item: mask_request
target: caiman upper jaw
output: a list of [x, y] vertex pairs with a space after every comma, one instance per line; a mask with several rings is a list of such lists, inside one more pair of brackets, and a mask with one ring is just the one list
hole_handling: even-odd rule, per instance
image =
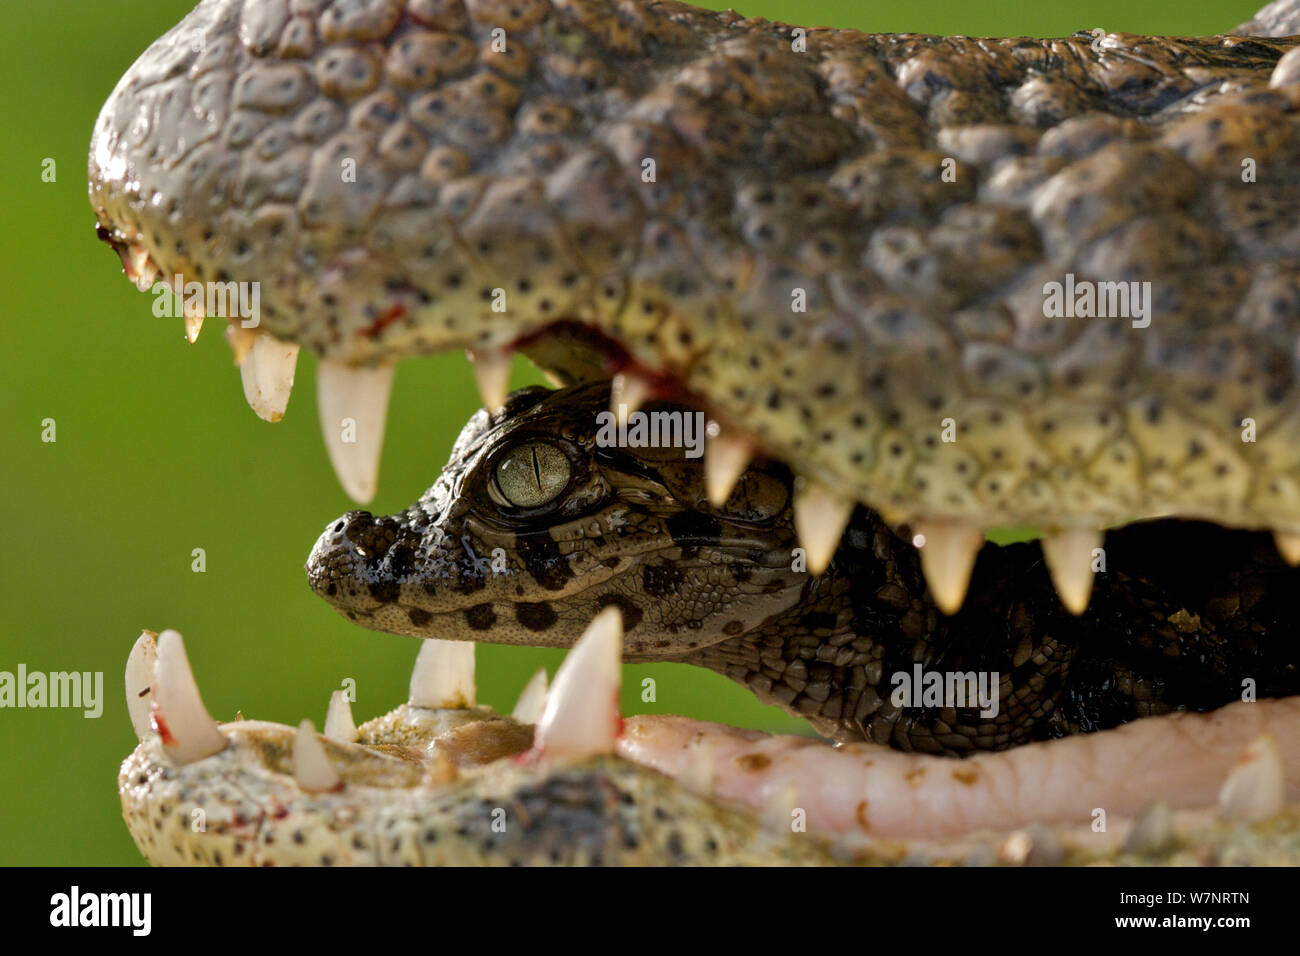
[[[814, 571], [829, 559], [844, 519], [858, 501], [915, 526], [941, 607], [960, 605], [977, 545], [988, 526], [1036, 524], [1048, 534], [1047, 556], [1068, 608], [1087, 603], [1086, 547], [1103, 527], [1161, 513], [1280, 531], [1283, 554], [1300, 557], [1295, 332], [1273, 304], [1286, 292], [1272, 255], [1290, 225], [1256, 211], [1286, 208], [1284, 171], [1294, 166], [1300, 98], [1290, 40], [1055, 39], [1052, 95], [1043, 94], [1038, 40], [959, 40], [814, 31], [797, 54], [775, 26], [676, 6], [530, 3], [498, 51], [488, 7], [387, 2], [358, 13], [294, 13], [285, 4], [206, 0], [147, 51], [110, 95], [96, 127], [89, 161], [92, 206], [139, 284], [181, 279], [213, 297], [257, 292], [257, 316], [186, 300], [182, 309], [192, 338], [205, 314], [226, 317], [250, 405], [269, 421], [284, 415], [299, 346], [321, 356], [319, 405], [329, 453], [346, 490], [362, 503], [374, 495], [393, 361], [434, 350], [471, 349], [487, 408], [500, 407], [508, 350], [524, 342], [568, 381], [598, 370], [545, 344], [552, 329], [583, 327], [616, 344], [634, 371], [691, 397], [722, 428], [715, 475], [719, 495], [747, 450], [786, 460], [801, 475], [801, 533]], [[1064, 325], [1044, 306], [1045, 289], [1066, 279], [1153, 281], [1166, 312], [1141, 329], [1111, 317]], [[1238, 164], [1220, 165], [1247, 144], [1273, 173], [1243, 188]], [[1234, 82], [1206, 93], [1204, 69], [1230, 70]], [[1227, 328], [1228, 359], [1207, 328]], [[1240, 437], [1246, 419], [1260, 425], [1257, 441]], [[940, 175], [945, 156], [957, 164], [953, 181]]]
[[[1031, 523], [1044, 528], [1043, 558], [1067, 609], [1085, 610], [1103, 527], [1167, 514], [1274, 531], [1285, 559], [1300, 563], [1300, 393], [1292, 171], [1300, 167], [1300, 53], [1295, 39], [1076, 37], [1047, 41], [868, 35], [790, 27], [640, 0], [522, 3], [205, 1], [139, 59], [105, 104], [90, 149], [91, 200], [101, 229], [139, 289], [171, 284], [191, 342], [206, 315], [224, 317], [249, 404], [270, 422], [286, 413], [300, 347], [320, 357], [318, 406], [330, 458], [346, 491], [363, 504], [374, 495], [395, 361], [405, 356], [465, 348], [489, 412], [502, 409], [512, 349], [548, 357], [564, 382], [622, 370], [613, 401], [625, 412], [666, 389], [711, 419], [707, 498], [721, 503], [754, 454], [788, 462], [797, 475], [793, 523], [811, 572], [828, 567], [859, 504], [877, 508], [916, 545], [934, 604], [950, 615], [960, 608], [988, 526]], [[528, 752], [519, 727], [499, 728], [492, 765], [466, 789], [439, 791], [461, 769], [444, 747], [420, 766], [347, 740], [366, 733], [335, 698], [326, 728], [219, 727], [202, 706], [177, 634], [139, 643], [128, 661], [128, 684], [149, 673], [147, 715], [138, 689], [130, 713], [142, 740], [120, 783], [138, 841], [161, 859], [188, 845], [187, 787], [207, 795], [254, 769], [253, 837], [284, 805], [304, 814], [313, 840], [339, 836], [324, 819], [378, 780], [389, 790], [362, 808], [385, 814], [413, 794], [399, 830], [414, 844], [433, 795], [451, 817], [538, 784], [572, 782], [549, 759], [587, 760], [575, 776], [601, 793], [642, 793], [700, 816], [713, 804], [685, 796], [687, 788], [787, 821], [798, 799], [841, 848], [889, 833], [901, 805], [908, 838], [1006, 820], [1007, 781], [1030, 800], [1010, 817], [1082, 819], [1084, 805], [1137, 814], [1133, 794], [1162, 791], [1237, 823], [1261, 821], [1297, 793], [1298, 699], [1235, 703], [1211, 714], [1160, 718], [951, 766], [838, 751], [682, 722], [648, 721], [619, 736], [607, 702], [577, 704], [578, 683], [608, 691], [618, 644], [607, 616], [574, 652], [541, 708]], [[377, 735], [427, 731], [429, 709], [469, 709], [465, 648], [425, 644], [408, 708]], [[367, 548], [393, 563], [383, 521], [357, 512], [348, 581], [385, 603], [392, 581], [369, 577]], [[578, 326], [620, 350], [616, 368], [566, 356], [548, 340]], [[1101, 311], [1073, 295], [1076, 281], [1135, 307]], [[308, 845], [313, 863], [384, 849]], [[748, 819], [726, 818], [723, 845], [746, 844]], [[956, 806], [968, 818], [911, 816], [912, 806]], [[596, 860], [618, 828], [599, 818]], [[821, 861], [823, 850], [798, 847], [788, 859]], [[681, 839], [669, 832], [658, 849], [680, 857]], [[407, 609], [407, 632], [429, 632]], [[242, 808], [219, 822], [243, 827]]]

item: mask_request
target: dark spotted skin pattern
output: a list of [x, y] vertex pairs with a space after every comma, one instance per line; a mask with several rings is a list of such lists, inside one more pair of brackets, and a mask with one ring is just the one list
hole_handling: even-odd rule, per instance
[[[1164, 514], [1300, 533], [1300, 380], [1295, 349], [1300, 301], [1300, 61], [1294, 36], [977, 38], [809, 29], [655, 0], [206, 0], [140, 58], [103, 108], [90, 151], [91, 198], [104, 238], [173, 276], [261, 283], [262, 330], [333, 360], [359, 365], [454, 349], [523, 349], [567, 382], [609, 375], [556, 332], [580, 324], [807, 478], [901, 518], [1097, 528]], [[1045, 314], [1043, 287], [1070, 274], [1088, 282], [1151, 282], [1151, 325], [1137, 329], [1123, 318], [1066, 320]], [[955, 445], [937, 440], [948, 417], [961, 433]], [[1241, 441], [1245, 418], [1258, 424], [1257, 441]]]
[[[871, 510], [858, 507], [829, 570], [817, 578], [794, 568], [790, 471], [772, 462], [756, 462], [723, 509], [707, 504], [700, 460], [686, 458], [682, 449], [605, 449], [596, 442], [597, 414], [608, 406], [608, 387], [592, 385], [551, 392], [539, 388], [517, 392], [495, 419], [481, 412], [466, 427], [441, 478], [414, 506], [393, 518], [352, 511], [326, 529], [308, 561], [312, 587], [341, 612], [364, 626], [409, 634], [555, 646], [571, 645], [596, 609], [615, 602], [624, 610], [626, 660], [680, 660], [722, 672], [839, 740], [867, 738], [902, 750], [962, 754], [1099, 729], [1179, 709], [1210, 710], [1241, 698], [1247, 679], [1261, 698], [1300, 693], [1294, 630], [1300, 619], [1300, 572], [1284, 566], [1267, 535], [1173, 520], [1131, 525], [1105, 537], [1106, 562], [1087, 613], [1077, 618], [1060, 607], [1037, 543], [984, 547], [965, 607], [950, 619], [930, 601], [908, 529], [893, 529]], [[497, 502], [488, 487], [496, 464], [512, 449], [540, 439], [562, 444], [573, 465], [571, 482], [550, 505], [519, 512]], [[891, 702], [894, 673], [912, 673], [917, 662], [927, 671], [998, 672], [999, 713], [986, 720], [974, 708], [898, 707]]]
[[[653, 0], [207, 0], [141, 57], [104, 106], [91, 146], [91, 197], [102, 235], [140, 272], [262, 284], [264, 330], [333, 359], [359, 365], [454, 348], [520, 348], [567, 383], [608, 376], [610, 353], [692, 400], [803, 476], [898, 517], [1097, 527], [1162, 513], [1300, 533], [1300, 377], [1296, 376], [1300, 90], [1295, 38], [1297, 17], [1290, 1], [1229, 37], [952, 38], [810, 29], [798, 54], [792, 27]], [[761, 509], [790, 475], [760, 462], [739, 491], [752, 514], [717, 516], [677, 492], [698, 485], [661, 462], [610, 461], [579, 475], [572, 512], [505, 518], [474, 497], [465, 444], [452, 474], [402, 517], [347, 516], [323, 537], [310, 567], [314, 586], [359, 623], [417, 634], [446, 619], [484, 639], [566, 643], [597, 602], [619, 600], [630, 619], [629, 656], [691, 659], [722, 670], [847, 736], [863, 731], [899, 746], [951, 751], [1109, 724], [1136, 714], [1233, 698], [1245, 673], [1266, 693], [1293, 691], [1291, 579], [1259, 538], [1191, 527], [1134, 528], [1108, 538], [1111, 563], [1082, 622], [1060, 617], [1033, 545], [982, 556], [968, 608], [946, 620], [926, 604], [911, 552], [861, 508], [830, 571], [815, 583], [788, 573], [789, 519]], [[946, 714], [892, 715], [865, 694], [895, 663], [946, 657], [1010, 674], [1003, 723], [983, 729]], [[1114, 321], [1057, 322], [1043, 315], [1040, 287], [1065, 275], [1154, 282], [1156, 317], [1145, 331]], [[575, 526], [601, 499], [606, 467], [629, 505], [620, 528]], [[206, 798], [231, 793], [198, 762], [174, 777]], [[335, 803], [306, 818], [312, 839], [333, 834]], [[674, 806], [682, 794], [640, 791], [629, 806]], [[685, 835], [697, 835], [708, 806], [687, 807]], [[963, 438], [955, 447], [935, 440], [948, 415]], [[1239, 441], [1244, 416], [1260, 424], [1258, 443]], [[160, 818], [128, 810], [128, 820], [161, 830]], [[508, 291], [507, 313], [489, 309], [495, 288]], [[714, 861], [708, 847], [687, 847], [686, 861]], [[499, 545], [509, 574], [487, 576]], [[1242, 159], [1258, 163], [1256, 182], [1242, 182]], [[179, 818], [178, 848], [198, 842]], [[790, 308], [794, 289], [808, 294], [805, 313]], [[145, 798], [168, 791], [141, 781]]]
[[[304, 794], [293, 780], [294, 729], [252, 720], [223, 725], [231, 745], [209, 759], [177, 769], [156, 736], [149, 737], [122, 765], [118, 781], [128, 826], [141, 851], [155, 865], [251, 866], [255, 865], [374, 866], [828, 865], [836, 862], [823, 841], [809, 835], [768, 834], [750, 817], [683, 790], [669, 778], [608, 755], [552, 767], [515, 759], [532, 743], [532, 728], [483, 710], [431, 710], [405, 705], [360, 727], [361, 743], [322, 742], [346, 786], [335, 792]], [[203, 807], [208, 825], [200, 831], [193, 826], [195, 807]]]
[[[367, 627], [418, 636], [465, 637], [509, 643], [568, 646], [603, 606], [619, 604], [627, 633], [626, 660], [673, 659], [724, 632], [747, 630], [795, 603], [808, 575], [791, 570], [791, 552], [797, 545], [789, 514], [789, 470], [772, 461], [752, 468], [726, 510], [706, 508], [700, 460], [684, 461], [680, 448], [629, 450], [596, 446], [595, 412], [608, 403], [608, 384], [594, 384], [552, 394], [541, 388], [516, 391], [497, 420], [480, 411], [464, 429], [441, 476], [416, 504], [400, 515], [385, 518], [354, 511], [331, 523], [319, 539], [307, 563], [312, 589], [351, 619]], [[572, 464], [566, 492], [546, 507], [526, 510], [503, 506], [492, 486], [494, 468], [511, 448], [539, 438], [559, 446]]]

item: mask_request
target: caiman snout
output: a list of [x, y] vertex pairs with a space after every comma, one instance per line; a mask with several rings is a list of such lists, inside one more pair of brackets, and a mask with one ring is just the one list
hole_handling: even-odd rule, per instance
[[420, 506], [393, 516], [377, 516], [362, 510], [350, 511], [330, 523], [316, 541], [305, 565], [311, 589], [344, 616], [372, 628], [419, 637], [432, 636], [431, 623], [438, 612], [476, 605], [491, 573], [490, 563], [467, 538], [448, 534], [447, 523], [465, 510], [452, 502], [445, 510], [432, 512]]
[[333, 521], [320, 535], [313, 547], [306, 564], [309, 585], [321, 597], [341, 612], [373, 611], [378, 605], [397, 601], [402, 579], [409, 573], [413, 549], [404, 532], [392, 517], [376, 517], [367, 511], [353, 510]]

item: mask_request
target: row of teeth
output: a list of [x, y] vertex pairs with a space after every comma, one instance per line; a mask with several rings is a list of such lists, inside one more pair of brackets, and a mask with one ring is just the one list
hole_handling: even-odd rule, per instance
[[[533, 748], [527, 759], [572, 761], [613, 753], [622, 724], [618, 701], [621, 679], [622, 619], [617, 607], [609, 607], [596, 616], [561, 664], [550, 687], [544, 669], [539, 670], [523, 689], [512, 714], [517, 722], [535, 725]], [[229, 741], [203, 703], [179, 632], [167, 629], [159, 634], [144, 630], [129, 653], [125, 674], [128, 714], [140, 741], [157, 734], [170, 760], [183, 767], [225, 750]], [[430, 639], [423, 641], [410, 680], [410, 706], [431, 709], [469, 709], [475, 707], [474, 643]], [[329, 791], [341, 786], [340, 775], [330, 762], [310, 719], [301, 721], [295, 739], [293, 759], [295, 780], [304, 791]], [[346, 693], [337, 690], [331, 696], [324, 725], [324, 737], [342, 744], [357, 743], [359, 736]]]
[[[543, 765], [577, 761], [616, 753], [623, 725], [618, 704], [621, 679], [622, 619], [617, 607], [610, 607], [597, 615], [558, 669], [553, 685], [548, 688], [545, 669], [539, 670], [524, 688], [511, 716], [520, 723], [534, 725], [533, 749], [517, 759]], [[180, 634], [169, 629], [157, 635], [145, 630], [132, 648], [125, 671], [128, 712], [141, 742], [157, 734], [171, 762], [181, 767], [218, 754], [230, 743], [202, 702]], [[1218, 794], [1217, 813], [1220, 818], [1251, 823], [1271, 818], [1283, 810], [1286, 789], [1281, 757], [1275, 740], [1266, 733], [1253, 741], [1228, 772]], [[410, 681], [409, 706], [434, 710], [475, 708], [475, 644], [431, 639], [423, 641]], [[348, 787], [309, 720], [302, 720], [293, 739], [292, 764], [295, 783], [305, 794], [338, 791]], [[759, 795], [759, 804], [749, 804], [766, 828], [779, 833], [787, 827], [800, 796], [789, 782], [778, 791]], [[705, 796], [717, 794], [718, 766], [706, 748], [697, 748], [691, 762], [675, 773], [682, 787]], [[344, 745], [359, 743], [360, 736], [345, 692], [332, 693], [324, 725], [324, 737]]]
[[[375, 495], [394, 367], [391, 363], [360, 367], [321, 358], [317, 372], [318, 409], [328, 455], [344, 490], [358, 503], [367, 504]], [[985, 541], [985, 527], [967, 520], [915, 518], [910, 525], [933, 601], [944, 614], [955, 614], [964, 602], [977, 555]], [[282, 419], [292, 389], [299, 347], [232, 323], [227, 330], [248, 402], [258, 416], [273, 423]], [[796, 483], [793, 521], [811, 573], [820, 574], [830, 563], [857, 502], [821, 482], [800, 477]], [[1097, 528], [1073, 527], [1045, 532], [1041, 540], [1044, 558], [1062, 604], [1073, 614], [1082, 614], [1089, 604], [1094, 578], [1094, 550], [1102, 546], [1103, 531]], [[705, 458], [705, 480], [709, 500], [717, 507], [724, 505], [757, 449], [750, 437], [710, 425]], [[510, 350], [499, 348], [467, 352], [484, 405], [492, 413], [504, 406], [512, 363]], [[650, 397], [654, 389], [644, 377], [627, 373], [614, 376], [610, 404], [619, 416], [635, 410]], [[1292, 566], [1300, 566], [1300, 533], [1274, 533], [1280, 555]], [[193, 342], [203, 318], [187, 317], [187, 337]], [[347, 418], [354, 423], [347, 441], [340, 425]]]

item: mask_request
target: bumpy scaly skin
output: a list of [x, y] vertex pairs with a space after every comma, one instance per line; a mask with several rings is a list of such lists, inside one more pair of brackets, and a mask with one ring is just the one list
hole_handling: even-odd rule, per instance
[[[952, 618], [939, 613], [928, 595], [915, 547], [867, 509], [857, 511], [828, 570], [817, 578], [803, 572], [794, 552], [791, 476], [783, 466], [764, 461], [742, 475], [730, 500], [720, 508], [707, 502], [702, 460], [685, 457], [683, 448], [628, 450], [601, 446], [598, 417], [608, 405], [608, 387], [596, 384], [550, 392], [539, 387], [515, 393], [497, 417], [480, 413], [467, 425], [437, 483], [411, 508], [389, 518], [353, 511], [326, 528], [307, 561], [312, 589], [362, 626], [414, 635], [570, 647], [596, 612], [612, 603], [622, 608], [626, 660], [676, 660], [717, 669], [838, 739], [869, 739], [905, 750], [961, 754], [1111, 727], [1126, 721], [1179, 709], [1210, 710], [1239, 699], [1246, 677], [1264, 698], [1300, 693], [1294, 630], [1300, 622], [1300, 572], [1282, 563], [1268, 535], [1174, 521], [1139, 524], [1111, 532], [1105, 542], [1107, 570], [1098, 576], [1089, 610], [1079, 618], [1062, 609], [1036, 543], [983, 549], [964, 609]], [[999, 714], [983, 720], [977, 709], [901, 708], [890, 702], [896, 673], [911, 673], [915, 664], [931, 670], [1000, 673]], [[570, 462], [570, 482], [542, 507], [512, 508], [493, 484], [502, 461], [539, 441], [560, 449]], [[652, 405], [650, 414], [685, 410]]]
[[[480, 413], [467, 425], [439, 482], [414, 507], [390, 519], [354, 511], [326, 529], [309, 562], [309, 579], [320, 594], [359, 623], [428, 636], [568, 645], [598, 608], [613, 601], [623, 607], [627, 658], [681, 660], [716, 668], [841, 738], [862, 735], [903, 750], [958, 753], [1103, 728], [1176, 708], [1210, 709], [1237, 697], [1244, 674], [1265, 698], [1298, 691], [1292, 635], [1300, 598], [1266, 536], [1174, 521], [1113, 532], [1106, 545], [1111, 563], [1083, 620], [1062, 612], [1034, 544], [985, 549], [970, 605], [952, 619], [938, 614], [927, 597], [913, 548], [864, 508], [855, 517], [830, 568], [819, 579], [791, 570], [790, 472], [772, 461], [755, 463], [723, 509], [705, 502], [700, 464], [677, 449], [630, 451], [598, 447], [592, 434], [608, 388], [598, 384], [552, 392], [534, 388], [513, 394], [499, 416]], [[549, 765], [515, 760], [532, 742], [531, 728], [485, 710], [429, 710], [406, 705], [361, 727], [358, 745], [322, 741], [343, 787], [306, 793], [293, 778], [293, 728], [256, 722], [226, 724], [227, 749], [182, 768], [151, 735], [123, 765], [118, 782], [129, 829], [145, 856], [158, 864], [798, 864], [934, 862], [1279, 863], [1300, 859], [1300, 826], [1289, 811], [1261, 829], [1193, 816], [1170, 842], [1148, 848], [1078, 839], [1069, 827], [977, 834], [935, 843], [825, 844], [817, 834], [779, 834], [770, 823], [692, 793], [689, 787], [617, 757]], [[1002, 670], [1001, 715], [988, 723], [927, 708], [899, 710], [888, 703], [889, 675], [916, 660], [928, 668]], [[486, 487], [505, 455], [540, 439], [568, 449], [573, 479], [550, 506], [512, 514]], [[485, 554], [501, 546], [507, 562], [498, 574]], [[751, 622], [734, 636], [722, 621]]]
[[[499, 642], [569, 647], [598, 610], [612, 603], [623, 608], [626, 660], [675, 659], [727, 633], [741, 633], [797, 603], [809, 575], [792, 569], [796, 540], [790, 517], [789, 471], [774, 462], [750, 470], [728, 509], [710, 509], [705, 502], [701, 460], [685, 459], [681, 448], [631, 450], [597, 446], [596, 414], [608, 405], [609, 386], [597, 383], [555, 393], [538, 387], [515, 392], [495, 420], [482, 411], [465, 427], [439, 480], [406, 513], [388, 518], [352, 511], [325, 529], [308, 559], [308, 580], [314, 590], [343, 614], [366, 627], [419, 636], [457, 636]], [[562, 494], [544, 507], [521, 509], [503, 504], [494, 475], [505, 453], [538, 439], [561, 450], [570, 463], [571, 477]]]
[[639, 865], [654, 864], [811, 865], [835, 862], [819, 839], [770, 836], [753, 819], [686, 792], [669, 778], [612, 756], [550, 766], [512, 760], [532, 743], [532, 728], [484, 710], [432, 710], [405, 705], [361, 727], [358, 744], [321, 740], [344, 785], [329, 792], [305, 792], [293, 778], [293, 727], [242, 720], [222, 726], [231, 743], [221, 753], [181, 768], [167, 756], [158, 735], [149, 736], [123, 764], [118, 778], [126, 822], [139, 849], [157, 865]]
[[[92, 198], [105, 238], [189, 279], [261, 281], [264, 329], [330, 357], [363, 364], [441, 349], [519, 345], [562, 378], [579, 381], [631, 362], [806, 475], [896, 516], [1093, 525], [1166, 512], [1242, 525], [1300, 530], [1295, 364], [1297, 129], [1295, 40], [1109, 38], [979, 40], [812, 30], [797, 53], [790, 27], [666, 3], [518, 0], [207, 0], [139, 60], [105, 107], [91, 149]], [[399, 793], [420, 790], [400, 763], [331, 752], [399, 785], [305, 797], [284, 773], [285, 729], [229, 724], [232, 748], [178, 768], [148, 739], [126, 763], [120, 783], [128, 824], [151, 860], [233, 862], [232, 824], [274, 841], [247, 857], [282, 862], [508, 862], [548, 858], [558, 834], [593, 833], [571, 859], [665, 862], [683, 857], [668, 828], [649, 825], [643, 848], [617, 849], [628, 819], [688, 818], [686, 860], [811, 859], [765, 844], [740, 816], [711, 826], [718, 810], [646, 770], [611, 759], [545, 773], [500, 762], [450, 785], [448, 802], [404, 811]], [[1153, 282], [1153, 324], [1044, 318], [1041, 286], [1070, 272], [1081, 278]], [[1263, 829], [1207, 823], [1148, 862], [1275, 862], [1299, 859], [1296, 820], [1286, 813]], [[461, 809], [517, 799], [554, 824], [499, 844]], [[1260, 599], [1257, 562], [1221, 594], [1226, 621], [1248, 621]], [[379, 820], [413, 844], [423, 822], [457, 834], [444, 852], [365, 842]], [[804, 652], [778, 645], [779, 674], [732, 677], [787, 688]], [[1170, 616], [1165, 625], [1217, 644], [1220, 617]], [[227, 827], [195, 836], [185, 800]], [[1290, 33], [1286, 5], [1252, 32]], [[874, 847], [860, 861], [898, 862], [908, 851]], [[941, 421], [951, 415], [962, 437], [954, 446], [937, 440]], [[741, 834], [721, 852], [695, 836]], [[588, 795], [629, 794], [625, 813]], [[1258, 443], [1239, 440], [1245, 417], [1258, 423]], [[1257, 183], [1241, 182], [1242, 159], [1258, 163]], [[928, 859], [963, 859], [964, 850], [936, 848]], [[750, 668], [743, 640], [727, 666]], [[507, 312], [489, 310], [496, 289], [506, 291]], [[947, 157], [956, 160], [956, 182], [940, 176]], [[241, 803], [258, 823], [235, 823]], [[715, 667], [721, 643], [701, 653]]]
[[[1300, 190], [1300, 59], [1278, 62], [1296, 40], [1255, 38], [978, 39], [810, 30], [802, 53], [789, 26], [667, 3], [602, 0], [206, 0], [134, 65], [103, 110], [91, 150], [92, 199], [107, 237], [144, 248], [164, 274], [203, 280], [261, 280], [265, 330], [357, 364], [456, 347], [509, 346], [563, 319], [593, 332], [618, 358], [650, 369], [808, 476], [891, 514], [995, 523], [1102, 524], [1169, 512], [1234, 525], [1300, 530], [1300, 392], [1295, 379], [1300, 251], [1292, 215]], [[1072, 273], [1080, 279], [1152, 282], [1152, 325], [1134, 329], [1126, 319], [1046, 319], [1042, 286]], [[574, 343], [532, 338], [529, 351], [570, 378], [594, 374]], [[946, 417], [959, 429], [956, 444], [938, 440]], [[1258, 442], [1241, 441], [1244, 418], [1257, 423]], [[1242, 182], [1243, 159], [1257, 164], [1255, 182]], [[956, 182], [943, 181], [944, 158], [955, 159]], [[506, 292], [506, 312], [491, 310], [496, 289]]]
[[1078, 826], [977, 833], [958, 839], [918, 842], [890, 841], [830, 849], [813, 833], [785, 832], [695, 794], [656, 772], [613, 756], [548, 766], [516, 763], [512, 756], [531, 739], [530, 729], [485, 710], [430, 710], [405, 705], [361, 727], [358, 745], [321, 740], [345, 785], [331, 792], [304, 792], [292, 774], [293, 727], [248, 721], [224, 724], [228, 748], [199, 762], [179, 767], [165, 752], [158, 735], [149, 736], [123, 763], [118, 780], [127, 825], [141, 852], [156, 865], [666, 865], [872, 865], [905, 863], [1187, 865], [1296, 865], [1300, 860], [1300, 818], [1292, 808], [1263, 825], [1248, 826], [1198, 814], [1180, 814], [1168, 838], [1156, 842], [1078, 837]]

